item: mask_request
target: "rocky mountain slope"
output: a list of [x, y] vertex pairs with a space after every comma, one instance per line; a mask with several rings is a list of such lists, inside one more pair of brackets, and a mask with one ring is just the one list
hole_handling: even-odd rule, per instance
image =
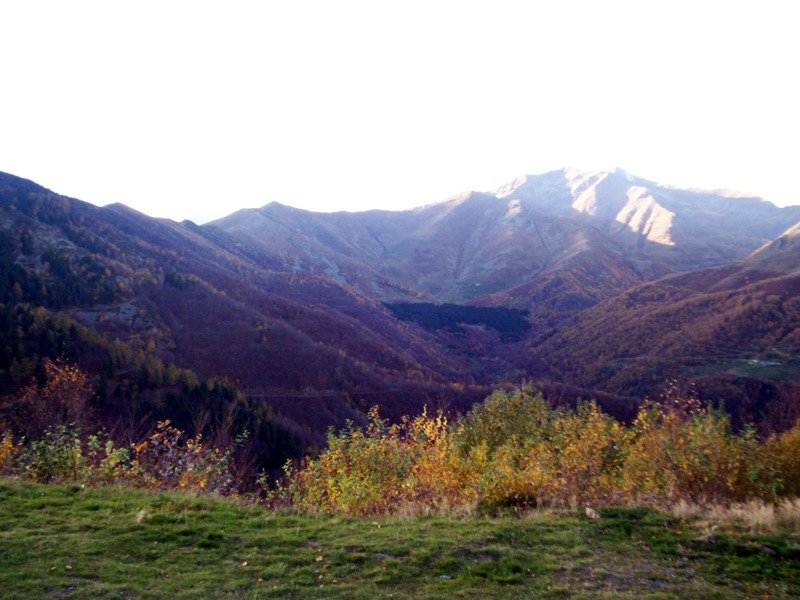
[[642, 179], [618, 169], [610, 172], [583, 172], [572, 169], [563, 169], [539, 175], [526, 175], [501, 187], [496, 193], [497, 197], [507, 200], [518, 200], [535, 209], [550, 214], [571, 217], [588, 224], [612, 238], [639, 260], [661, 262], [674, 272], [728, 263], [743, 258], [800, 221], [800, 206], [779, 208], [761, 199], [727, 191], [686, 190]]

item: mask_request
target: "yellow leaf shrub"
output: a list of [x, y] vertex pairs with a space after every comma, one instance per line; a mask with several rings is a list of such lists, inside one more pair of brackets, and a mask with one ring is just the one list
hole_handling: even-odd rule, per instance
[[674, 502], [679, 500], [708, 501], [744, 500], [759, 494], [763, 497], [770, 494], [770, 465], [760, 464], [759, 445], [752, 430], [747, 430], [739, 435], [732, 434], [729, 417], [721, 411], [699, 406], [695, 400], [676, 399], [664, 404], [647, 403], [641, 408], [632, 428], [621, 487], [630, 501]]
[[13, 462], [16, 455], [16, 448], [14, 444], [13, 437], [10, 432], [6, 431], [0, 440], [0, 475], [7, 475], [11, 473]]
[[474, 501], [475, 472], [453, 452], [446, 419], [440, 414], [432, 418], [426, 411], [414, 419], [404, 418], [399, 425], [388, 426], [375, 407], [369, 413], [370, 423], [364, 431], [351, 425], [339, 435], [329, 432], [327, 449], [315, 460], [306, 460], [298, 471], [287, 471], [287, 481], [281, 490], [294, 505], [304, 510], [355, 515], [382, 514], [400, 511], [425, 512], [456, 508]]
[[594, 402], [582, 403], [575, 409], [551, 408], [539, 393], [527, 386], [512, 392], [495, 392], [453, 426], [440, 414], [433, 418], [426, 413], [390, 426], [380, 418], [376, 407], [370, 413], [370, 424], [364, 431], [351, 426], [339, 434], [329, 433], [328, 447], [316, 460], [307, 459], [298, 471], [289, 471], [280, 493], [301, 510], [357, 515], [453, 510], [470, 505], [490, 509], [501, 507], [564, 506], [578, 503], [609, 504], [674, 504], [681, 501], [718, 502], [776, 499], [783, 477], [784, 493], [800, 493], [800, 425], [762, 445], [751, 428], [734, 435], [728, 416], [693, 399], [673, 398], [662, 404], [645, 403], [631, 427], [625, 427], [601, 411]]
[[603, 413], [594, 402], [579, 405], [576, 411], [565, 411], [555, 423], [555, 433], [552, 445], [557, 452], [557, 481], [549, 499], [553, 503], [564, 505], [573, 497], [580, 502], [599, 502], [608, 503], [614, 500], [621, 472], [623, 454], [628, 443], [628, 434], [618, 422]]
[[800, 497], [800, 420], [798, 420], [794, 427], [784, 433], [772, 436], [765, 445], [763, 462], [773, 464], [781, 481], [781, 493], [788, 497]]

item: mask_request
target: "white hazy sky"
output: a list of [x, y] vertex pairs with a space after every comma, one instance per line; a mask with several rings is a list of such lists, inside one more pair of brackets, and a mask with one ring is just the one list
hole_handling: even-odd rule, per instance
[[590, 170], [620, 167], [642, 177], [686, 187], [727, 188], [755, 193], [780, 205], [800, 204], [798, 140], [800, 136], [800, 46], [794, 2], [675, 0], [427, 1], [167, 1], [0, 0], [0, 170], [29, 178], [57, 192], [101, 205], [119, 201], [153, 216], [204, 221], [272, 201], [320, 211], [406, 208], [439, 201], [464, 190], [490, 190], [523, 173], [539, 173], [566, 166]]

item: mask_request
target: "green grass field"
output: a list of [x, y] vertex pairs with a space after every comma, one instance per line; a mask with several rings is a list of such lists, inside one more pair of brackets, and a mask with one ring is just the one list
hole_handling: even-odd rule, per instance
[[711, 531], [710, 523], [697, 520], [689, 522], [649, 509], [599, 509], [602, 518], [591, 520], [579, 512], [536, 512], [518, 516], [447, 519], [433, 517], [352, 519], [279, 513], [211, 497], [137, 491], [113, 487], [85, 489], [78, 485], [51, 486], [0, 480], [0, 598], [321, 598], [406, 598], [785, 598], [800, 597], [800, 536], [795, 532], [760, 534], [727, 526]]

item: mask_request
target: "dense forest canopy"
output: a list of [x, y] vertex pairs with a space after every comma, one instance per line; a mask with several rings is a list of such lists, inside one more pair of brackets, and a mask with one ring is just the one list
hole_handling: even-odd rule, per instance
[[463, 331], [461, 325], [465, 324], [474, 325], [481, 325], [499, 332], [504, 341], [520, 341], [532, 327], [527, 319], [528, 311], [503, 307], [488, 307], [454, 304], [450, 303], [438, 304], [420, 302], [418, 303], [389, 303], [385, 304], [398, 319], [415, 322], [430, 330], [445, 329], [456, 332]]

